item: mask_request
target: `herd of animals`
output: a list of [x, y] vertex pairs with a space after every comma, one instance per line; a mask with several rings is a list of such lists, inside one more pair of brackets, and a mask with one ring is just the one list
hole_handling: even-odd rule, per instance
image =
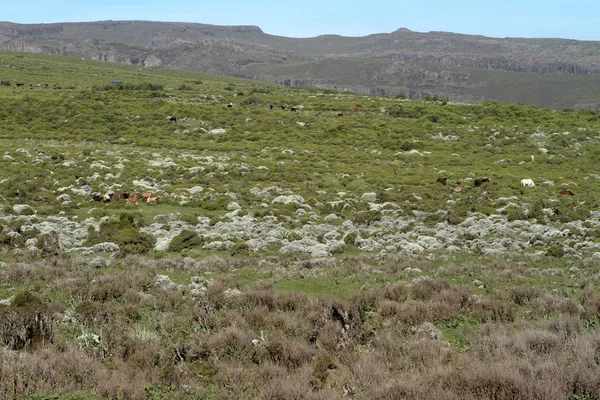
[[[109, 203], [112, 201], [124, 201], [128, 204], [136, 204], [140, 201], [144, 201], [147, 204], [156, 204], [158, 200], [164, 198], [164, 195], [153, 196], [148, 192], [142, 194], [141, 196], [133, 191], [115, 192], [111, 191], [104, 194], [96, 193], [92, 194], [92, 200], [98, 202]], [[178, 195], [172, 195], [172, 197], [176, 199]]]
[[[138, 195], [132, 192], [124, 192], [119, 194], [95, 194], [93, 200], [96, 201], [110, 202], [114, 198], [117, 200], [125, 199], [127, 203], [134, 204], [140, 199]], [[163, 196], [152, 197], [150, 193], [144, 193], [142, 196], [145, 200], [147, 204], [155, 204], [159, 198], [163, 198]], [[479, 187], [490, 182], [490, 178], [478, 178], [474, 180], [474, 187]], [[536, 187], [534, 181], [528, 178], [521, 179], [521, 186], [532, 188]], [[287, 105], [277, 106], [282, 110], [290, 110], [293, 112], [303, 109], [303, 106], [288, 107]], [[464, 186], [452, 186], [450, 189], [450, 193], [459, 193], [464, 190]], [[560, 190], [559, 195], [568, 196], [572, 196], [575, 194], [570, 190]], [[436, 182], [444, 185], [448, 184], [448, 177], [439, 177]], [[178, 120], [173, 116], [167, 116], [168, 120], [175, 122]], [[227, 103], [227, 108], [233, 108], [235, 104], [231, 103]], [[274, 110], [276, 108], [272, 103], [269, 107], [269, 110]], [[344, 113], [337, 113], [335, 117], [343, 117]], [[353, 108], [351, 112], [358, 112], [360, 108]]]
[[[96, 202], [110, 203], [112, 201], [125, 201], [126, 204], [137, 204], [140, 200], [148, 204], [157, 204], [158, 200], [162, 199], [166, 196], [162, 195], [153, 196], [149, 191], [140, 195], [131, 190], [121, 192], [115, 192], [111, 191], [103, 194], [99, 193], [94, 193], [92, 196], [92, 200]], [[478, 178], [474, 180], [473, 187], [480, 187], [490, 182], [490, 178]], [[535, 187], [535, 184], [532, 179], [521, 179], [521, 186]], [[450, 193], [459, 193], [464, 190], [464, 186], [451, 186]], [[559, 191], [559, 195], [570, 196], [574, 196], [574, 193], [570, 190], [563, 189]], [[441, 177], [435, 181], [443, 185], [448, 185], [448, 177]], [[170, 196], [173, 200], [177, 200], [179, 196], [176, 194], [171, 194]]]
[[[474, 180], [474, 187], [479, 187], [490, 182], [490, 178], [478, 178]], [[521, 186], [526, 186], [531, 188], [536, 187], [532, 179], [526, 178], [521, 180]], [[452, 186], [450, 190], [451, 193], [460, 193], [465, 189], [461, 186]], [[448, 185], [448, 177], [441, 177], [435, 181], [443, 185]], [[575, 194], [570, 190], [560, 190], [559, 193], [561, 195], [572, 196]]]

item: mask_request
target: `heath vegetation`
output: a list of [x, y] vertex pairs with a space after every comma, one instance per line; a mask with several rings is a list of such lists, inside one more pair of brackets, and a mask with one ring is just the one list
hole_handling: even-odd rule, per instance
[[[600, 175], [600, 113], [582, 110], [553, 111], [516, 104], [456, 104], [433, 96], [419, 100], [368, 96], [315, 89], [301, 89], [181, 71], [107, 64], [50, 56], [0, 52], [0, 347], [0, 398], [56, 399], [100, 398], [429, 399], [599, 399], [600, 395]], [[534, 186], [521, 186], [521, 179], [532, 179]]]

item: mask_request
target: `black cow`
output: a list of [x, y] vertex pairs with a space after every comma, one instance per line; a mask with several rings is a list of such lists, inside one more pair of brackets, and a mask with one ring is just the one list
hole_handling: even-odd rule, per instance
[[168, 118], [166, 119], [173, 122], [177, 122], [177, 121], [176, 117], [172, 116], [168, 115], [170, 116], [165, 117]]
[[445, 177], [441, 177], [436, 180], [437, 183], [441, 183], [442, 185], [446, 185], [447, 183], [447, 179], [449, 179]]
[[483, 185], [484, 183], [488, 183], [490, 182], [489, 178], [476, 178], [474, 182], [474, 187], [479, 187]]

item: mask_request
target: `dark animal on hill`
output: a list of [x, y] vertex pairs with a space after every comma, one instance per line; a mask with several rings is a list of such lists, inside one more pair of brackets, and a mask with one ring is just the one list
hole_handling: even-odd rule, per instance
[[111, 195], [107, 193], [107, 194], [94, 193], [92, 196], [93, 201], [107, 203], [111, 201], [112, 197]]
[[20, 87], [24, 86], [24, 83], [16, 83], [17, 88], [18, 87]]
[[445, 177], [441, 177], [436, 180], [437, 183], [441, 183], [442, 185], [446, 185], [447, 183], [447, 179], [449, 179]]
[[280, 106], [281, 108], [281, 110], [286, 110], [288, 107], [285, 105]]
[[456, 187], [452, 187], [450, 191], [452, 193], [459, 193], [463, 191], [463, 187], [459, 186], [454, 186]]
[[233, 103], [229, 103], [227, 106], [227, 108], [232, 108], [233, 107]]
[[490, 182], [489, 178], [476, 178], [474, 182], [474, 187], [479, 187], [483, 185], [484, 183], [488, 183]]
[[558, 193], [561, 195], [565, 195], [572, 196], [574, 195], [572, 191], [570, 190], [562, 190]]
[[170, 115], [165, 118], [170, 121], [175, 122], [177, 121], [176, 117], [172, 116], [170, 116]]
[[272, 110], [274, 109], [274, 107], [271, 103], [271, 105], [269, 105], [269, 109]]
[[297, 110], [297, 108], [296, 107], [292, 107], [291, 110], [292, 112], [296, 112]]
[[344, 116], [343, 113], [339, 113], [335, 116], [338, 117], [343, 117]]

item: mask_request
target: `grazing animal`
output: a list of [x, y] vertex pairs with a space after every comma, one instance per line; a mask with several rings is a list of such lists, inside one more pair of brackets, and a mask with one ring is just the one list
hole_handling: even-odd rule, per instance
[[271, 104], [270, 106], [269, 104], [269, 110], [273, 110], [274, 108], [275, 107]]
[[449, 179], [445, 177], [441, 177], [437, 179], [436, 182], [442, 184], [442, 185], [446, 185], [447, 183], [447, 179]]
[[288, 107], [285, 105], [280, 106], [281, 108], [281, 110], [286, 110]]
[[146, 203], [149, 204], [156, 204], [158, 199], [162, 199], [164, 197], [161, 195], [153, 197], [147, 197], [146, 199]]
[[143, 193], [142, 196], [143, 198], [147, 200], [149, 198], [152, 196], [150, 192], [145, 192], [147, 193]]
[[20, 87], [24, 86], [24, 83], [16, 83], [17, 88], [18, 87]]
[[132, 194], [131, 193], [127, 199], [127, 203], [130, 204], [137, 204], [138, 199], [139, 201], [139, 196], [135, 193]]
[[522, 179], [521, 182], [521, 186], [535, 187], [535, 185], [532, 179]]
[[99, 202], [102, 201], [102, 195], [98, 193], [94, 193], [92, 199], [93, 197], [93, 201]]
[[233, 107], [233, 103], [229, 103], [227, 106], [227, 108], [232, 108]]
[[175, 122], [177, 121], [176, 117], [172, 116], [170, 116], [170, 115], [165, 118], [170, 121]]
[[474, 182], [474, 187], [479, 187], [483, 185], [484, 183], [488, 183], [490, 182], [489, 178], [476, 178]]
[[358, 112], [359, 110], [359, 108], [356, 108], [356, 107], [352, 109], [352, 112]]
[[572, 196], [574, 195], [572, 191], [568, 190], [562, 190], [558, 193], [561, 195], [565, 195]]
[[297, 110], [297, 108], [296, 107], [292, 107], [291, 110], [292, 112], [296, 112]]
[[343, 117], [344, 116], [343, 113], [339, 113], [335, 116], [338, 117]]
[[459, 193], [463, 191], [463, 187], [459, 186], [454, 186], [456, 187], [452, 187], [450, 191], [452, 193]]

